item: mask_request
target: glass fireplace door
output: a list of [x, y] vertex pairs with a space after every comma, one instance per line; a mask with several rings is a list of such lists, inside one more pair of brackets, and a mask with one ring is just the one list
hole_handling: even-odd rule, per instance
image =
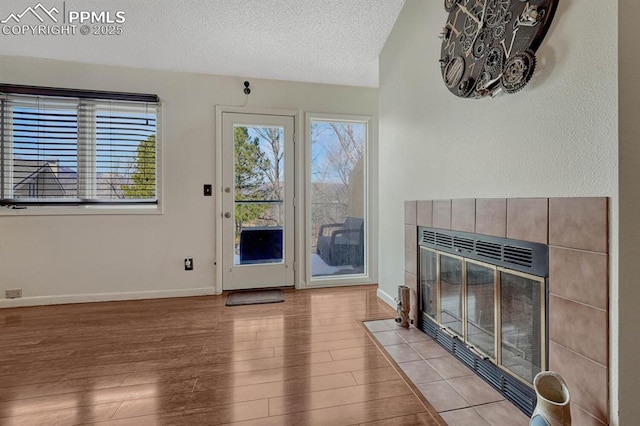
[[437, 271], [438, 259], [438, 253], [424, 248], [420, 248], [420, 264], [419, 268], [420, 272], [420, 307], [422, 312], [433, 320], [437, 322], [438, 290], [438, 275]]
[[546, 339], [545, 334], [545, 295], [544, 280], [538, 277], [518, 273], [511, 271], [500, 270], [500, 339], [501, 365], [528, 383], [532, 383], [536, 374], [540, 372], [546, 363], [545, 358], [546, 353], [543, 343]]
[[549, 261], [548, 246], [543, 244], [420, 226], [418, 232], [418, 302], [418, 326], [437, 343], [486, 381], [504, 397], [530, 416], [536, 405], [536, 393], [532, 386], [535, 374], [548, 369], [548, 326], [547, 321]]
[[463, 328], [463, 302], [464, 298], [463, 283], [463, 260], [464, 259], [442, 254], [440, 256], [440, 302], [439, 307], [440, 321], [442, 325], [462, 337], [464, 335]]
[[421, 247], [419, 260], [420, 292], [419, 298], [423, 321], [428, 319], [449, 335], [454, 334], [478, 355], [485, 357], [521, 381], [531, 385], [536, 374], [546, 368], [546, 296], [545, 279], [487, 263]]
[[466, 308], [467, 312], [466, 319], [466, 326], [467, 330], [466, 339], [469, 343], [492, 359], [496, 359], [495, 315], [496, 268], [481, 264], [476, 263], [469, 261], [465, 261], [466, 273]]

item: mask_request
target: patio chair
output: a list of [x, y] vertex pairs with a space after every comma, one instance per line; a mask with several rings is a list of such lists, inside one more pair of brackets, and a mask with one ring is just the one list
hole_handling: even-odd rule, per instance
[[340, 266], [344, 265], [361, 266], [364, 264], [364, 219], [355, 217], [347, 217], [343, 223], [325, 224], [320, 226], [317, 241], [317, 253], [324, 262], [331, 266]]

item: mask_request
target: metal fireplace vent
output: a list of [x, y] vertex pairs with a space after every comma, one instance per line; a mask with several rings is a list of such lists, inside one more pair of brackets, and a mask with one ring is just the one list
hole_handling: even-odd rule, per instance
[[548, 246], [544, 244], [481, 235], [463, 232], [424, 227], [419, 227], [419, 242], [421, 246], [430, 247], [445, 252], [481, 261], [489, 262], [496, 265], [522, 272], [548, 278]]
[[439, 325], [426, 316], [421, 316], [421, 330], [431, 337], [436, 341], [444, 348], [467, 366], [520, 409], [524, 413], [530, 417], [536, 405], [536, 395], [534, 391], [495, 365], [487, 358], [473, 351], [463, 342], [459, 338], [448, 333]]

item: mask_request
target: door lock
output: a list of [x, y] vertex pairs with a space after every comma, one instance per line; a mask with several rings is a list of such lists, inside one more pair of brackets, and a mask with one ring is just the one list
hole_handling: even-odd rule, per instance
[[225, 212], [224, 215], [225, 218], [231, 218], [231, 213], [229, 212]]
[[224, 190], [225, 193], [230, 193], [231, 191], [230, 187], [225, 187]]

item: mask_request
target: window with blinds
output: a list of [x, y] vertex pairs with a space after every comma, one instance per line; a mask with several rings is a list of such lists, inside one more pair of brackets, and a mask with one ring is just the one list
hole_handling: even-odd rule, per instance
[[115, 204], [158, 204], [158, 122], [159, 104], [157, 96], [117, 93], [0, 85], [0, 206]]

